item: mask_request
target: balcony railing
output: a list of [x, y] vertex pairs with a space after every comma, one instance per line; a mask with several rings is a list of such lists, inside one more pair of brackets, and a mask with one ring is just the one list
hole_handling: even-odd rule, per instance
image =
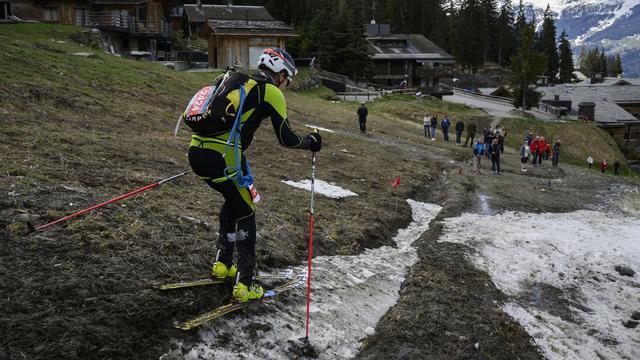
[[162, 34], [167, 35], [170, 31], [170, 27], [168, 22], [163, 20], [147, 18], [146, 21], [141, 21], [136, 17], [130, 16], [125, 12], [112, 11], [114, 12], [86, 12], [84, 18], [80, 23], [85, 26], [131, 33], [154, 34]]

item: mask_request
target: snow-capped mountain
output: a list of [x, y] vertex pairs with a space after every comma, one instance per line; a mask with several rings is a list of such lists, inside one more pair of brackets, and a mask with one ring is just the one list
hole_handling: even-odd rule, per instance
[[[604, 47], [607, 52], [621, 52], [625, 74], [625, 76], [636, 77], [640, 76], [640, 0], [526, 0], [527, 16], [535, 16], [538, 22], [542, 22], [542, 15], [548, 4], [556, 16], [556, 24], [558, 35], [565, 30], [572, 41], [574, 53], [577, 54], [580, 46], [591, 47], [595, 46]], [[517, 6], [517, 1], [512, 2]]]

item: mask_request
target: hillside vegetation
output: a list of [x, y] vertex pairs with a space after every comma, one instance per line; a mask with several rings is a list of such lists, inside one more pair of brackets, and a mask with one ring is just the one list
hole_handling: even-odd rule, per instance
[[[184, 125], [177, 137], [173, 135], [176, 118], [192, 95], [216, 75], [211, 73], [181, 73], [153, 63], [119, 58], [75, 42], [69, 36], [82, 28], [41, 24], [0, 25], [0, 238], [0, 309], [0, 358], [54, 359], [156, 358], [168, 350], [172, 338], [185, 343], [197, 341], [196, 332], [186, 333], [171, 328], [174, 323], [226, 302], [225, 290], [217, 286], [167, 294], [152, 290], [152, 285], [206, 276], [216, 253], [217, 215], [223, 199], [192, 174], [175, 181], [43, 231], [25, 234], [28, 223], [39, 225], [189, 169], [187, 156], [190, 132]], [[317, 195], [314, 255], [349, 255], [392, 243], [392, 235], [411, 221], [409, 205], [397, 199], [390, 186], [394, 178], [401, 177], [398, 199], [445, 203], [445, 176], [470, 158], [470, 150], [423, 139], [422, 115], [427, 112], [486, 122], [479, 111], [437, 100], [411, 97], [389, 97], [371, 104], [366, 134], [358, 131], [357, 104], [327, 101], [328, 90], [319, 88], [304, 92], [286, 91], [292, 127], [304, 135], [315, 125], [335, 132], [321, 131], [325, 144], [318, 155], [317, 178], [354, 191], [358, 196], [336, 200]], [[262, 124], [247, 154], [263, 199], [258, 205], [258, 265], [262, 271], [303, 262], [306, 258], [309, 192], [288, 187], [281, 180], [301, 180], [310, 178], [310, 152], [282, 149], [268, 120]], [[507, 323], [484, 352], [508, 352], [531, 347], [530, 338], [511, 332], [512, 321], [491, 308], [489, 312], [503, 322], [468, 328], [477, 332]], [[605, 139], [593, 141], [590, 134], [603, 135], [596, 131], [584, 133], [585, 141], [604, 147], [611, 146]], [[577, 160], [587, 155], [567, 149]], [[93, 52], [89, 57], [73, 56], [78, 52]], [[474, 190], [467, 183], [461, 192]], [[509, 125], [518, 134], [516, 122]], [[474, 348], [471, 343], [458, 348]]]

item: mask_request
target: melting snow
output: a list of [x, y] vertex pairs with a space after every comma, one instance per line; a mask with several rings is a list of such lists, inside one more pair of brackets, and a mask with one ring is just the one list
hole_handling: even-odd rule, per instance
[[[314, 191], [325, 196], [332, 198], [339, 198], [351, 196], [357, 196], [358, 194], [326, 182], [325, 181], [316, 179], [314, 183]], [[299, 182], [289, 181], [281, 181], [284, 183], [297, 188], [305, 189], [310, 191], [311, 187], [311, 180], [303, 180]]]
[[[410, 245], [427, 230], [430, 222], [440, 210], [441, 206], [408, 200], [413, 212], [413, 222], [394, 237], [397, 247], [386, 246], [376, 249], [370, 249], [357, 256], [325, 256], [314, 258], [312, 274], [312, 299], [309, 341], [319, 355], [319, 359], [346, 359], [355, 356], [365, 335], [372, 334], [378, 321], [399, 298], [398, 293], [406, 272], [417, 260], [416, 250]], [[226, 317], [205, 325], [199, 332], [202, 343], [192, 348], [183, 348], [184, 344], [178, 343], [176, 349], [162, 356], [161, 359], [277, 359], [291, 359], [290, 341], [303, 337], [305, 333], [306, 286], [300, 286], [278, 301], [268, 301], [250, 310]], [[302, 271], [307, 266], [300, 266], [296, 271]]]
[[[565, 214], [535, 214], [512, 212], [492, 216], [469, 214], [456, 218], [445, 219], [445, 233], [440, 240], [466, 244], [477, 250], [471, 257], [479, 268], [489, 273], [497, 287], [511, 297], [511, 301], [504, 305], [504, 310], [523, 325], [550, 360], [561, 359], [640, 358], [640, 343], [639, 328], [627, 328], [623, 324], [631, 319], [633, 313], [640, 310], [640, 224], [637, 218], [602, 212], [579, 211]], [[619, 265], [627, 266], [637, 272], [634, 277], [622, 276], [614, 268]]]

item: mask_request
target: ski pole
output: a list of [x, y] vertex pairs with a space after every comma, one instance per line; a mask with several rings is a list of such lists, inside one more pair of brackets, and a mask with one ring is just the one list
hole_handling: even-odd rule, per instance
[[316, 157], [315, 152], [312, 152], [311, 165], [312, 170], [311, 173], [311, 193], [310, 210], [309, 233], [309, 245], [308, 256], [307, 289], [306, 319], [306, 333], [305, 338], [308, 342], [309, 330], [309, 317], [310, 307], [311, 285], [312, 254], [313, 235], [314, 215], [314, 185], [316, 165]]
[[147, 190], [161, 185], [177, 178], [186, 175], [191, 171], [187, 171], [182, 173], [175, 175], [160, 181], [143, 187], [104, 202], [61, 218], [47, 224], [41, 225], [34, 229], [34, 231], [42, 230], [59, 223], [64, 221], [86, 213], [93, 210], [100, 208], [108, 204], [118, 201]]

